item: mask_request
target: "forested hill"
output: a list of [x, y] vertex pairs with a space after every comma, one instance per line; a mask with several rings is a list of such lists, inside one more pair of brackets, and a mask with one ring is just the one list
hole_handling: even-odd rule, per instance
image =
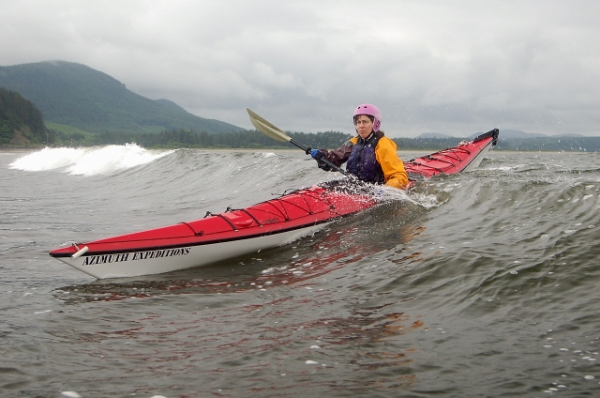
[[27, 146], [33, 144], [43, 144], [47, 139], [47, 131], [40, 111], [29, 101], [22, 97], [19, 93], [6, 90], [0, 87], [0, 145], [5, 146]]
[[46, 62], [0, 67], [0, 86], [10, 90], [19, 92], [23, 97], [31, 101], [43, 114], [45, 121], [55, 124], [71, 126], [84, 131], [96, 133], [111, 131], [143, 133], [155, 133], [170, 129], [182, 128], [211, 133], [221, 133], [242, 131], [239, 127], [220, 121], [198, 117], [187, 112], [170, 101], [149, 99], [131, 92], [120, 82], [106, 74], [80, 64], [58, 61]]

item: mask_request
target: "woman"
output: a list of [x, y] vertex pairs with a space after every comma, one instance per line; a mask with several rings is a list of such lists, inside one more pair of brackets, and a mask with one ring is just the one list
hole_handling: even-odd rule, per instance
[[339, 148], [335, 150], [317, 149], [311, 151], [311, 156], [318, 161], [319, 167], [329, 171], [329, 167], [320, 160], [324, 158], [339, 167], [346, 161], [346, 171], [355, 176], [360, 180], [375, 184], [382, 184], [401, 189], [407, 188], [408, 178], [402, 160], [397, 156], [397, 145], [380, 130], [381, 120], [381, 113], [376, 106], [369, 104], [361, 104], [355, 109], [353, 117], [354, 125], [358, 135], [352, 138]]

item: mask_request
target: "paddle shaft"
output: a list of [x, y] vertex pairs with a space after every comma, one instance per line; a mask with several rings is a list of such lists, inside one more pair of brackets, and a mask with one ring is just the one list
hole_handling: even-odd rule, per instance
[[310, 151], [313, 149], [309, 147], [306, 147], [303, 145], [299, 143], [292, 139], [291, 138], [289, 142], [294, 145], [303, 150], [305, 153], [310, 154]]
[[[337, 171], [345, 175], [347, 175], [346, 171], [345, 171], [328, 160], [324, 158], [322, 158], [317, 161], [324, 163], [328, 166]], [[303, 145], [290, 138], [290, 143], [296, 146], [301, 149], [308, 155], [310, 155], [312, 148], [308, 147], [306, 147]]]
[[[311, 148], [303, 145], [297, 142], [287, 135], [280, 129], [247, 107], [247, 111], [250, 117], [252, 123], [259, 131], [273, 139], [284, 142], [289, 142], [294, 145], [303, 150], [307, 155], [311, 155]], [[324, 158], [317, 160], [325, 164], [334, 170], [346, 175], [348, 174], [345, 171], [328, 160]]]

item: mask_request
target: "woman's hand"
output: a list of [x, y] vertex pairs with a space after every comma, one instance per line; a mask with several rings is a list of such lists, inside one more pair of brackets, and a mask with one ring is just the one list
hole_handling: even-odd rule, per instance
[[310, 154], [312, 158], [318, 161], [322, 159], [325, 155], [323, 152], [318, 149], [313, 149]]

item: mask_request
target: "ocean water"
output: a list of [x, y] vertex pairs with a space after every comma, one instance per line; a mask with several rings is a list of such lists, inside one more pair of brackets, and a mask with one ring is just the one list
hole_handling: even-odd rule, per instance
[[[57, 148], [28, 152], [0, 152], [0, 397], [318, 397], [600, 397], [600, 155], [593, 153], [526, 153], [490, 151], [477, 171], [432, 179], [407, 194], [400, 192], [390, 202], [335, 223], [324, 230], [289, 245], [182, 272], [126, 279], [96, 280], [48, 256], [49, 251], [69, 242], [90, 240], [202, 218], [206, 212], [250, 205], [292, 189], [339, 177], [319, 170], [301, 151], [211, 151], [195, 150], [149, 151], [133, 145], [80, 149]], [[403, 159], [426, 154], [401, 152]]]

